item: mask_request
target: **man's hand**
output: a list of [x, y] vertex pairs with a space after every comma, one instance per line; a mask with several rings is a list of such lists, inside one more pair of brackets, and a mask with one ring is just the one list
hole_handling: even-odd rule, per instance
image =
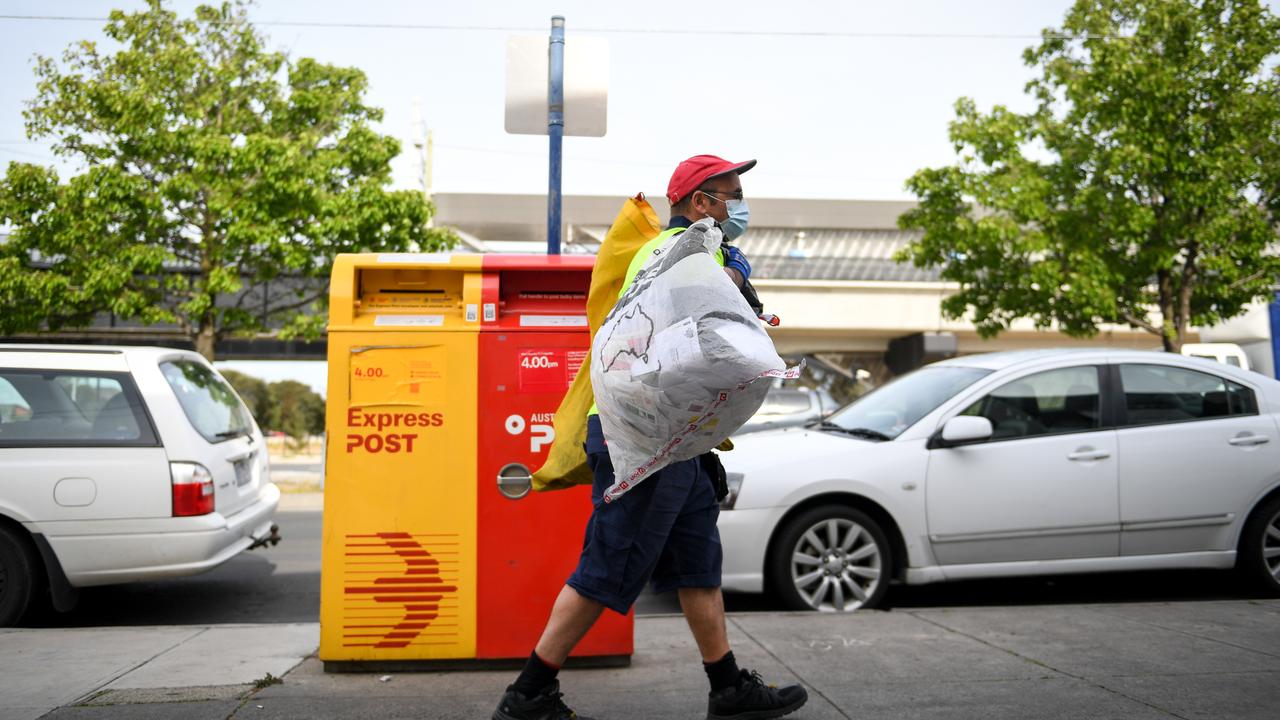
[[724, 256], [724, 268], [736, 285], [740, 288], [750, 278], [751, 267], [745, 256], [739, 248], [724, 243], [721, 249]]

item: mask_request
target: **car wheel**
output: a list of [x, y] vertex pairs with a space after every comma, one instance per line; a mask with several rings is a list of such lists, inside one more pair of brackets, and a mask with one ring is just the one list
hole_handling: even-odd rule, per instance
[[16, 624], [26, 612], [34, 596], [36, 564], [25, 538], [9, 528], [0, 526], [0, 627], [8, 627]]
[[1245, 526], [1242, 538], [1241, 559], [1240, 569], [1269, 595], [1280, 596], [1280, 495], [1261, 505], [1251, 516]]
[[783, 529], [770, 554], [770, 576], [781, 599], [791, 609], [830, 612], [848, 612], [865, 607], [877, 607], [882, 603], [887, 591], [892, 564], [891, 549], [884, 532], [874, 520], [861, 511], [846, 506], [824, 506], [810, 509], [791, 519]]

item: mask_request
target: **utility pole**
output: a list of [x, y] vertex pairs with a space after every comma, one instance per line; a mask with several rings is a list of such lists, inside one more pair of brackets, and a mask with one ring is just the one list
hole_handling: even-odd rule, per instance
[[550, 140], [548, 203], [548, 255], [559, 255], [561, 251], [561, 181], [562, 147], [564, 127], [564, 17], [559, 15], [551, 17], [551, 33], [549, 45], [548, 110], [548, 133]]
[[[433, 191], [433, 130], [427, 126], [424, 117], [421, 98], [414, 98], [412, 105], [412, 119], [411, 140], [415, 149], [416, 162], [419, 178], [420, 188], [426, 201], [431, 203]], [[428, 220], [428, 227], [434, 227], [434, 213]]]

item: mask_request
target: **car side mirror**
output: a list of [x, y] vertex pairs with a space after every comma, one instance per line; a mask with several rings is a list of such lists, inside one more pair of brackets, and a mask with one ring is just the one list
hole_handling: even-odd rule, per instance
[[958, 416], [952, 418], [945, 423], [939, 433], [935, 435], [930, 444], [930, 448], [942, 448], [951, 447], [989, 440], [994, 433], [994, 429], [989, 419], [978, 416]]

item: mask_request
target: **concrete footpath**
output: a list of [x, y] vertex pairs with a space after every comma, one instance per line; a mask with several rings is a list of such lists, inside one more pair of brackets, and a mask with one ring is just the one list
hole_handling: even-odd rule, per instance
[[[840, 616], [800, 613], [735, 614], [729, 617], [729, 633], [739, 662], [777, 683], [801, 682], [810, 689], [810, 702], [791, 719], [1036, 718], [1222, 718], [1280, 718], [1280, 600], [1232, 601], [876, 611]], [[255, 718], [432, 718], [487, 718], [514, 672], [325, 674], [315, 656], [317, 625], [285, 625], [0, 631], [0, 718]], [[637, 620], [636, 653], [630, 668], [564, 671], [561, 676], [566, 698], [577, 712], [594, 718], [681, 719], [705, 717], [706, 682], [683, 617], [656, 616]]]

